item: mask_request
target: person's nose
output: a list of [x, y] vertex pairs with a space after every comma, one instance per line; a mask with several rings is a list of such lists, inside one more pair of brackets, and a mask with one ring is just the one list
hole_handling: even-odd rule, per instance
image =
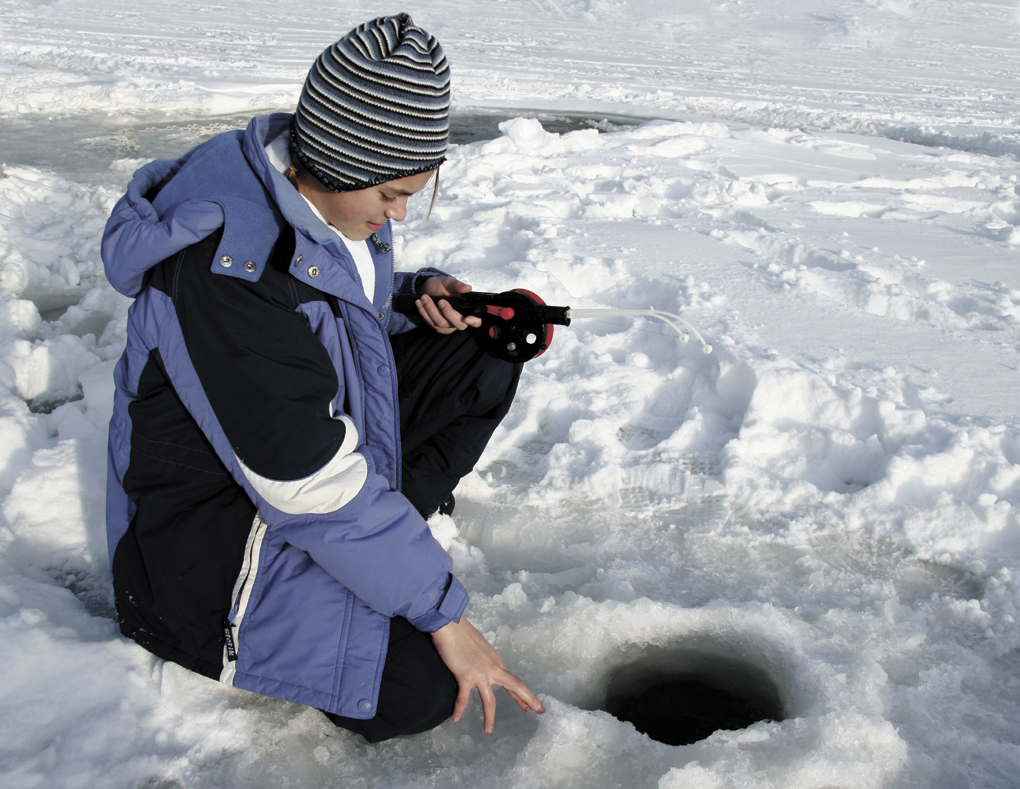
[[406, 218], [407, 201], [407, 197], [399, 197], [394, 205], [393, 205], [386, 210], [385, 214], [387, 218], [393, 221], [400, 222]]

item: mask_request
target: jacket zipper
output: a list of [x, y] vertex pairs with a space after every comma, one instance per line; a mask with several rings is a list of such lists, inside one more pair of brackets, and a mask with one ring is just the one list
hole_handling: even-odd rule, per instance
[[[233, 604], [227, 620], [224, 626], [225, 648], [224, 672], [227, 673], [227, 664], [235, 662], [240, 648], [239, 631], [245, 616], [257, 575], [262, 545], [268, 526], [261, 517], [256, 515], [247, 541], [244, 560], [232, 593]], [[220, 680], [227, 681], [222, 675]], [[230, 672], [232, 678], [232, 666]]]

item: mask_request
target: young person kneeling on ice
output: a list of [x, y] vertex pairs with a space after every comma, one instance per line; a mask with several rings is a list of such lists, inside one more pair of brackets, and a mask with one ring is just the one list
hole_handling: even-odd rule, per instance
[[[108, 277], [119, 291], [133, 297], [126, 350], [117, 368], [115, 410], [110, 429], [107, 530], [121, 631], [161, 658], [240, 688], [321, 708], [333, 722], [373, 742], [430, 729], [452, 716], [459, 721], [473, 688], [481, 694], [486, 732], [493, 731], [496, 686], [504, 687], [522, 709], [543, 712], [542, 704], [463, 615], [469, 598], [423, 519], [449, 500], [458, 480], [470, 471], [514, 397], [521, 367], [487, 356], [467, 329], [480, 319], [460, 316], [442, 297], [469, 291], [470, 286], [433, 269], [393, 275], [390, 221], [404, 220], [408, 198], [437, 177], [448, 139], [449, 69], [439, 43], [404, 14], [364, 23], [321, 54], [309, 72], [296, 113], [253, 118], [246, 131], [220, 134], [176, 161], [156, 161], [139, 170], [108, 222], [102, 249]], [[394, 291], [420, 295], [414, 322], [389, 310]]]

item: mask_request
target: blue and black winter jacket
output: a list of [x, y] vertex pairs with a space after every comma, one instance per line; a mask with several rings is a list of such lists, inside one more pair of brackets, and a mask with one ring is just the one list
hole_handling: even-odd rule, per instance
[[157, 161], [140, 169], [109, 220], [102, 247], [107, 276], [118, 290], [136, 299], [129, 314], [127, 347], [116, 369], [116, 400], [109, 445], [108, 532], [118, 613], [124, 633], [163, 658], [238, 687], [356, 718], [374, 717], [391, 616], [401, 615], [429, 633], [462, 616], [468, 595], [451, 572], [451, 562], [400, 490], [400, 444], [396, 379], [388, 335], [412, 326], [388, 309], [392, 291], [413, 288], [416, 275], [393, 275], [389, 224], [373, 252], [377, 286], [372, 302], [366, 298], [353, 261], [334, 233], [317, 219], [291, 184], [269, 164], [263, 147], [289, 126], [289, 114], [254, 118], [246, 131], [219, 135], [176, 161]]

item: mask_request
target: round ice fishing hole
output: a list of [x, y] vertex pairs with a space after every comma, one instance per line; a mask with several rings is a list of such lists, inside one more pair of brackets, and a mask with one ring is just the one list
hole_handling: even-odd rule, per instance
[[686, 745], [706, 738], [718, 730], [739, 730], [761, 721], [781, 721], [787, 717], [777, 686], [767, 672], [744, 661], [720, 655], [679, 649], [649, 648], [640, 658], [614, 669], [609, 675], [604, 710], [620, 720], [632, 723], [639, 732], [667, 745]]

